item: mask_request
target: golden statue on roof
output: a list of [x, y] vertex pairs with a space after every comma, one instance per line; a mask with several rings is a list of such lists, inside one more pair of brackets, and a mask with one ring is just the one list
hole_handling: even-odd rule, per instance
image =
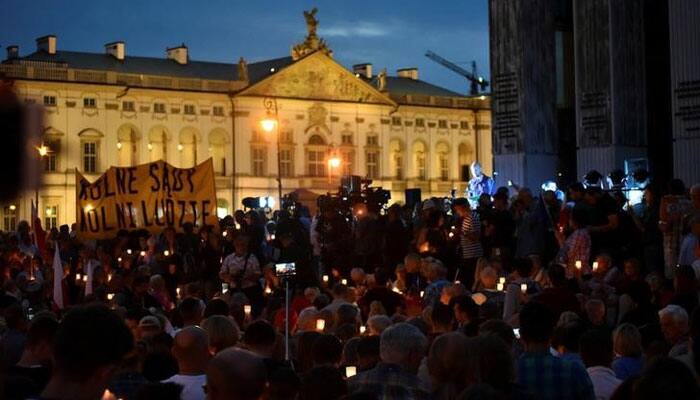
[[328, 47], [325, 41], [317, 36], [317, 30], [319, 22], [316, 16], [318, 10], [315, 6], [311, 11], [304, 11], [303, 14], [306, 21], [307, 29], [307, 36], [303, 42], [292, 46], [291, 55], [294, 60], [297, 60], [307, 55], [319, 50], [325, 52], [327, 55], [332, 56], [332, 52]]

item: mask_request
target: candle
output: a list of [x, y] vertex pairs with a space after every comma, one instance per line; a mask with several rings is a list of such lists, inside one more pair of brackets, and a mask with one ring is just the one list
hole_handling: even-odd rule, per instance
[[120, 264], [122, 262], [122, 258], [120, 257], [119, 256], [117, 260]]
[[240, 230], [241, 226], [240, 224], [236, 222], [235, 224], [235, 228], [236, 230]]
[[329, 280], [329, 276], [327, 275], [323, 275], [323, 277], [322, 278], [324, 283], [327, 283]]
[[400, 294], [401, 292], [395, 285], [392, 289], [393, 292], [398, 293]]
[[341, 281], [341, 282], [343, 285], [347, 285], [347, 279], [343, 278]]
[[267, 288], [266, 286], [265, 293], [266, 294], [268, 295], [272, 293], [272, 289], [268, 286]]
[[323, 331], [325, 327], [325, 320], [323, 319], [318, 319], [316, 322], [316, 327], [317, 331]]
[[366, 330], [366, 328], [363, 324], [362, 326], [360, 326], [359, 330], [360, 334], [364, 334]]
[[76, 282], [79, 282], [82, 278], [81, 279], [81, 274], [77, 273], [75, 276]]
[[176, 294], [178, 298], [181, 296], [181, 289], [182, 288], [178, 287], [176, 289]]
[[424, 296], [424, 292], [422, 289], [420, 292], [420, 297], [423, 298]]
[[252, 306], [250, 305], [244, 305], [244, 311], [247, 316], [251, 314], [252, 310]]
[[594, 261], [592, 265], [592, 270], [595, 271], [598, 269], [599, 263], [596, 261]]
[[167, 257], [168, 256], [170, 255], [170, 251], [169, 250], [165, 250], [163, 253], [163, 255]]
[[145, 257], [146, 255], [146, 251], [141, 251], [140, 254], [141, 257]]
[[276, 237], [274, 233], [270, 235], [270, 240], [274, 241]]
[[109, 301], [113, 300], [114, 296], [114, 294], [113, 293], [109, 293], [107, 294], [107, 298]]
[[83, 275], [82, 280], [83, 282], [87, 282], [88, 278], [88, 277], [87, 275]]
[[504, 284], [499, 282], [497, 285], [497, 290], [499, 291], [503, 291], [504, 285]]
[[459, 284], [462, 282], [459, 280], [455, 280], [455, 284]]
[[522, 293], [526, 293], [528, 288], [527, 284], [525, 283], [524, 283], [520, 285], [521, 291]]
[[506, 278], [504, 277], [500, 277], [499, 279], [499, 283], [504, 284], [506, 282]]
[[575, 261], [575, 265], [576, 269], [580, 270], [582, 267], [582, 262], [580, 260], [576, 260], [578, 261]]
[[354, 366], [346, 366], [345, 371], [347, 379], [348, 378], [349, 378], [356, 375], [356, 367]]
[[226, 237], [228, 233], [227, 231], [224, 231], [222, 234], [223, 237]]
[[132, 250], [131, 249], [127, 249], [127, 254], [131, 255], [132, 254]]
[[107, 275], [107, 280], [108, 282], [112, 280], [112, 274], [110, 273], [108, 274]]
[[453, 232], [449, 232], [448, 236], [451, 238], [454, 237], [454, 233]]
[[222, 283], [222, 293], [224, 293], [224, 294], [228, 291], [229, 287], [228, 283]]

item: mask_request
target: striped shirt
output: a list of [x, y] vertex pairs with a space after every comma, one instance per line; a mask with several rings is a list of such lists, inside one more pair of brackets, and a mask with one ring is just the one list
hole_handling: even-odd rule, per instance
[[[479, 215], [476, 211], [472, 211], [462, 219], [460, 243], [462, 258], [467, 259], [480, 257], [484, 254], [480, 240], [481, 226]], [[469, 238], [472, 234], [476, 234], [478, 238], [474, 239]]]
[[534, 398], [544, 400], [595, 400], [593, 385], [583, 365], [556, 357], [546, 352], [525, 352], [517, 361], [517, 383], [524, 388], [526, 392]]

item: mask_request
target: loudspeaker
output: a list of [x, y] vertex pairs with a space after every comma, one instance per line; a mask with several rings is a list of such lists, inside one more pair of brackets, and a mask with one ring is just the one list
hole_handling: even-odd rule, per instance
[[410, 189], [405, 189], [405, 195], [406, 205], [412, 209], [414, 209], [416, 205], [421, 203], [421, 189], [419, 188], [414, 188]]

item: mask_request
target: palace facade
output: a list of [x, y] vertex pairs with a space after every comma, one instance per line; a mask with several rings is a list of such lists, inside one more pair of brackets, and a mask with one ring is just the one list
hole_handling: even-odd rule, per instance
[[[403, 202], [406, 188], [421, 188], [423, 196], [447, 196], [453, 188], [463, 192], [468, 178], [468, 164], [479, 160], [488, 175], [492, 170], [490, 98], [483, 96], [470, 98], [420, 80], [416, 68], [399, 69], [396, 76], [388, 76], [385, 70], [375, 74], [371, 64], [355, 65], [352, 72], [335, 61], [325, 43], [315, 36], [315, 27], [303, 42], [293, 48], [291, 56], [259, 62], [217, 63], [190, 60], [186, 45], [169, 48], [163, 58], [128, 56], [123, 41], [106, 44], [103, 54], [59, 50], [58, 38], [52, 35], [37, 39], [37, 50], [23, 57], [16, 46], [7, 47], [7, 57], [0, 65], [0, 75], [13, 80], [18, 95], [27, 102], [44, 105], [45, 125], [42, 138], [50, 153], [39, 159], [43, 166], [43, 186], [39, 193], [39, 209], [46, 227], [75, 222], [75, 170], [93, 181], [111, 166], [129, 166], [162, 159], [178, 167], [190, 167], [212, 157], [215, 170], [219, 215], [228, 214], [241, 206], [241, 199], [251, 196], [273, 196], [277, 201], [277, 133], [279, 137], [279, 166], [284, 194], [301, 188], [319, 194], [337, 190], [341, 175], [351, 174], [373, 179], [373, 185], [391, 190], [392, 202]], [[2, 230], [12, 230], [19, 220], [29, 218], [32, 192], [2, 206]], [[275, 115], [279, 123], [272, 135], [261, 129], [261, 120]], [[336, 156], [342, 161], [338, 167], [329, 167], [328, 159]]]

